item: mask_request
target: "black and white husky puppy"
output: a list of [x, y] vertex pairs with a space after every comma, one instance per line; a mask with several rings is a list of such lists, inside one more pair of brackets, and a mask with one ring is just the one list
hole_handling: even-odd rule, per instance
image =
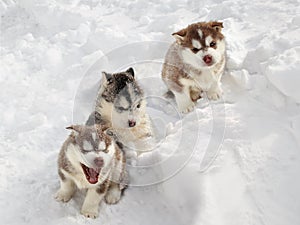
[[96, 123], [108, 125], [116, 136], [117, 140], [123, 144], [126, 149], [130, 148], [136, 150], [137, 155], [143, 152], [151, 150], [153, 147], [153, 129], [151, 121], [146, 111], [146, 101], [142, 90], [135, 79], [134, 69], [130, 68], [128, 70], [118, 73], [112, 73], [102, 72], [102, 78], [96, 102], [95, 112], [91, 114], [86, 124], [89, 125]]

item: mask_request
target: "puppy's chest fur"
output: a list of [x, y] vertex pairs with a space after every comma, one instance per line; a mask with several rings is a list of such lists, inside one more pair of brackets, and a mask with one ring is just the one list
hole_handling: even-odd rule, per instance
[[206, 91], [210, 88], [212, 84], [218, 81], [218, 77], [214, 71], [209, 69], [197, 69], [189, 65], [188, 64], [185, 68], [185, 72], [187, 72], [189, 76], [185, 78], [183, 77], [179, 79], [180, 83], [184, 84], [182, 85], [194, 86], [202, 90]]

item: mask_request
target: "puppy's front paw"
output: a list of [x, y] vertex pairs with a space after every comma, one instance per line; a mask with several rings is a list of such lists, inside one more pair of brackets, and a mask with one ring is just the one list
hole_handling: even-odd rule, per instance
[[114, 189], [110, 189], [106, 195], [105, 198], [106, 203], [109, 204], [116, 204], [121, 198], [121, 190], [120, 192], [119, 188], [112, 188]]
[[179, 105], [178, 106], [180, 112], [185, 114], [189, 112], [193, 111], [194, 107], [195, 107], [195, 103], [191, 101], [185, 104]]
[[58, 201], [64, 202], [68, 202], [72, 197], [72, 193], [69, 193], [65, 191], [63, 191], [60, 189], [55, 195], [55, 199]]
[[222, 90], [220, 89], [215, 89], [217, 90], [209, 91], [207, 92], [207, 96], [209, 100], [218, 100], [222, 95]]
[[84, 207], [81, 211], [81, 214], [88, 218], [90, 218], [94, 219], [98, 217], [98, 209], [91, 209], [93, 208], [89, 209], [84, 209]]

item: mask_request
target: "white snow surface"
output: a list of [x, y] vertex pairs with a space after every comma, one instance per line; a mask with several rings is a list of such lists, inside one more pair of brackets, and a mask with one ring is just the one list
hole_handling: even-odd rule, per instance
[[[135, 1], [107, 0], [51, 0], [47, 1], [29, 0], [0, 0], [1, 27], [0, 96], [0, 224], [7, 225], [58, 225], [96, 224], [123, 225], [292, 225], [300, 224], [300, 57], [300, 0], [271, 0], [261, 1], [225, 0], [184, 1], [176, 0], [139, 0]], [[93, 91], [99, 83], [102, 69], [111, 72], [123, 70], [130, 66], [135, 68], [137, 80], [141, 83], [148, 98], [148, 110], [155, 124], [161, 142], [155, 151], [156, 157], [164, 160], [155, 174], [166, 181], [152, 185], [129, 186], [119, 204], [113, 205], [101, 204], [99, 218], [94, 220], [83, 217], [80, 212], [85, 192], [78, 192], [69, 203], [57, 203], [53, 197], [59, 186], [56, 163], [59, 150], [69, 132], [63, 128], [74, 123], [84, 123], [88, 116], [95, 96]], [[175, 112], [172, 101], [168, 103], [162, 97], [166, 89], [160, 78], [160, 72], [164, 56], [169, 45], [174, 41], [170, 34], [194, 22], [220, 19], [224, 24], [223, 32], [227, 43], [227, 68], [222, 80], [224, 92], [223, 99], [211, 103], [204, 99], [198, 102], [196, 111], [179, 117]], [[133, 183], [144, 184], [153, 178], [142, 173], [151, 174], [151, 168], [132, 172]], [[152, 162], [146, 156], [141, 158], [139, 164]]]

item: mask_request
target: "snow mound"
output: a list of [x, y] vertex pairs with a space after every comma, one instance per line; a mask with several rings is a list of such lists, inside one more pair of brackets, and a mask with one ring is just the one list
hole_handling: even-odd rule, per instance
[[266, 70], [266, 75], [269, 81], [281, 92], [286, 96], [291, 98], [298, 103], [300, 103], [300, 90], [299, 86], [300, 82], [300, 47], [296, 47], [285, 51], [281, 54], [273, 58], [267, 63]]

